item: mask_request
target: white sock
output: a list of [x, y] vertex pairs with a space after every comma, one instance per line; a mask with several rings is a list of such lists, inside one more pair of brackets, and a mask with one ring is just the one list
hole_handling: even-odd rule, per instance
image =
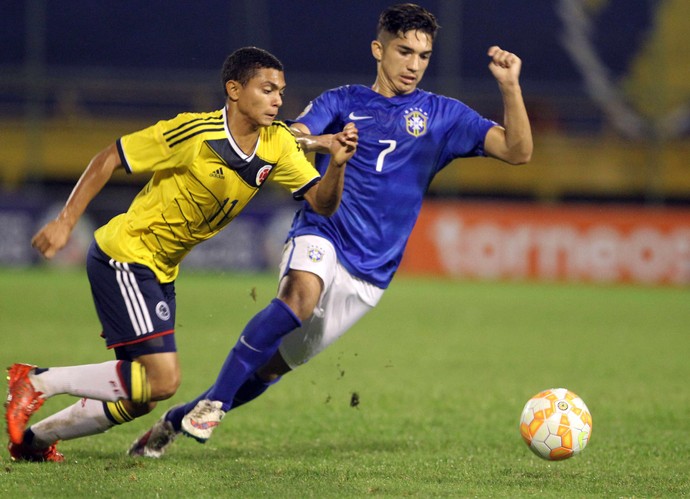
[[43, 393], [42, 398], [48, 398], [58, 394], [69, 394], [74, 396], [106, 401], [116, 401], [127, 397], [128, 391], [123, 385], [117, 367], [120, 361], [108, 361], [104, 363], [64, 367], [52, 367], [36, 374], [30, 372], [29, 377], [35, 389]]
[[87, 399], [83, 399], [29, 427], [35, 436], [30, 445], [36, 449], [44, 449], [59, 440], [67, 440], [102, 433], [116, 425], [106, 416], [102, 401]]

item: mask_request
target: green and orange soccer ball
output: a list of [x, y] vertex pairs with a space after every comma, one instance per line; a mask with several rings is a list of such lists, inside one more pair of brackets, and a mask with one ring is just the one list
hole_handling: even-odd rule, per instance
[[552, 388], [541, 392], [532, 397], [525, 405], [521, 415], [519, 427], [522, 438], [533, 452], [541, 458], [554, 461], [567, 459], [581, 452], [586, 446], [590, 438], [592, 430], [592, 416], [584, 401], [574, 393], [565, 388]]

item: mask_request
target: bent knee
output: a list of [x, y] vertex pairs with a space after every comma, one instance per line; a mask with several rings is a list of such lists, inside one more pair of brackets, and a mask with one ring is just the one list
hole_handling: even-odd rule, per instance
[[151, 380], [151, 400], [156, 401], [165, 400], [172, 397], [175, 394], [181, 383], [181, 379], [178, 372], [173, 375], [163, 378], [155, 378]]
[[323, 282], [319, 276], [307, 271], [290, 270], [288, 274], [281, 280], [277, 298], [287, 305], [300, 320], [304, 321], [312, 316], [314, 309], [317, 305], [323, 290]]
[[154, 401], [166, 400], [175, 394], [181, 383], [181, 376], [180, 369], [176, 353], [172, 352], [169, 353], [164, 353], [141, 356], [136, 360], [145, 366], [146, 377], [150, 394], [149, 400]]

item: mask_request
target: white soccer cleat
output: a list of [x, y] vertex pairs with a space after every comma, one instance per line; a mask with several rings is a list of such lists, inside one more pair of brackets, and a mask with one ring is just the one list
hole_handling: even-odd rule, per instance
[[142, 435], [133, 443], [128, 452], [128, 455], [134, 457], [140, 456], [152, 458], [160, 458], [166, 451], [169, 445], [171, 445], [180, 433], [174, 430], [171, 422], [165, 420], [165, 413], [147, 432]]
[[195, 439], [201, 443], [205, 443], [211, 436], [215, 428], [219, 425], [226, 413], [222, 409], [222, 405], [221, 401], [202, 400], [197, 403], [194, 409], [184, 416], [181, 424], [183, 433]]

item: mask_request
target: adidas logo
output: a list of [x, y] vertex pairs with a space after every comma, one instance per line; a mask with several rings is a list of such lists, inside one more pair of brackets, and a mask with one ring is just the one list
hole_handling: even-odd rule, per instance
[[224, 179], [225, 177], [224, 178], [223, 168], [221, 167], [211, 173], [210, 176], [211, 177], [220, 179]]

